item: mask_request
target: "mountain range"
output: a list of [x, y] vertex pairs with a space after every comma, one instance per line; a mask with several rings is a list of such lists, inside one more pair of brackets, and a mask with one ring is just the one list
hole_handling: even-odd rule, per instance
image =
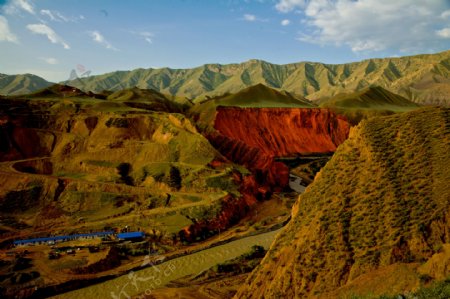
[[53, 85], [53, 83], [49, 82], [42, 78], [38, 76], [31, 74], [9, 75], [4, 74], [0, 74], [0, 95], [19, 95], [28, 94]]
[[[188, 69], [173, 69], [169, 68], [149, 69], [137, 69], [129, 71], [119, 71], [62, 82], [65, 84], [76, 87], [84, 91], [101, 92], [105, 90], [114, 91], [136, 87], [143, 89], [152, 89], [171, 96], [185, 97], [199, 101], [212, 96], [221, 96], [228, 93], [235, 93], [250, 86], [260, 83], [272, 88], [286, 91], [295, 95], [305, 97], [310, 100], [326, 99], [345, 92], [361, 91], [371, 86], [379, 86], [417, 103], [445, 105], [449, 105], [450, 101], [448, 97], [450, 90], [450, 50], [442, 53], [378, 59], [370, 59], [357, 62], [342, 64], [329, 64], [313, 62], [304, 62], [281, 65], [274, 64], [260, 60], [251, 60], [238, 64], [206, 64], [199, 67]], [[25, 94], [50, 85], [50, 83], [41, 78], [31, 75], [0, 75], [0, 94], [6, 95]]]

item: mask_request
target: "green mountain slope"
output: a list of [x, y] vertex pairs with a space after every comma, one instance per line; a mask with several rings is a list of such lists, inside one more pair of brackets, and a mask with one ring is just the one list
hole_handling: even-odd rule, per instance
[[381, 87], [369, 87], [356, 92], [340, 94], [328, 99], [319, 101], [321, 107], [347, 109], [373, 109], [378, 110], [401, 111], [419, 108], [419, 105], [399, 95], [393, 93]]
[[389, 115], [398, 112], [405, 112], [417, 109], [421, 106], [399, 95], [377, 86], [378, 87], [368, 87], [358, 91], [339, 94], [327, 99], [322, 99], [316, 102], [320, 104], [320, 107], [329, 108], [340, 114], [345, 115], [350, 122], [354, 124], [359, 123], [362, 119], [377, 116]]
[[167, 94], [192, 98], [222, 95], [229, 93], [235, 93], [247, 87], [261, 83], [275, 89], [283, 90], [313, 100], [330, 97], [344, 92], [359, 91], [372, 85], [380, 86], [417, 103], [439, 104], [450, 105], [448, 94], [450, 87], [450, 50], [437, 54], [366, 60], [359, 62], [335, 65], [321, 63], [305, 62], [282, 65], [277, 65], [258, 60], [252, 60], [239, 64], [222, 65], [218, 64], [207, 64], [193, 69], [172, 69], [168, 68], [154, 69], [138, 69], [130, 71], [120, 71], [71, 81], [66, 83], [84, 90], [98, 92], [104, 90], [119, 90], [127, 88], [136, 87], [143, 89], [153, 89]]
[[188, 107], [190, 103], [184, 99], [182, 103], [169, 99], [164, 95], [155, 90], [141, 89], [134, 87], [135, 88], [126, 89], [114, 92], [112, 94], [108, 95], [106, 99], [109, 101], [123, 103], [130, 107], [143, 109], [156, 111], [177, 112], [181, 112], [184, 106]]
[[314, 107], [317, 106], [302, 97], [297, 97], [287, 92], [275, 90], [260, 83], [244, 89], [236, 93], [227, 95], [214, 99], [215, 104], [219, 106], [256, 107], [294, 107], [303, 108]]
[[15, 75], [10, 75], [0, 74], [0, 95], [20, 95], [27, 94], [52, 85], [53, 83], [49, 82], [42, 78], [31, 74]]
[[410, 291], [420, 286], [425, 277], [429, 280], [446, 278], [450, 273], [450, 229], [448, 220], [450, 208], [450, 172], [448, 166], [450, 162], [450, 108], [425, 108], [409, 112], [365, 120], [350, 133], [349, 139], [340, 146], [332, 158], [316, 177], [314, 181], [299, 198], [293, 209], [291, 221], [279, 235], [261, 264], [252, 274], [238, 294], [236, 298], [350, 298], [354, 295], [367, 296], [376, 296]]
[[300, 96], [295, 96], [287, 92], [279, 91], [261, 84], [255, 84], [236, 93], [210, 98], [200, 102], [190, 108], [190, 112], [201, 124], [211, 124], [214, 119], [216, 114], [216, 110], [218, 106], [249, 107], [259, 108], [266, 107], [278, 107], [301, 108], [312, 108], [317, 106], [313, 103]]

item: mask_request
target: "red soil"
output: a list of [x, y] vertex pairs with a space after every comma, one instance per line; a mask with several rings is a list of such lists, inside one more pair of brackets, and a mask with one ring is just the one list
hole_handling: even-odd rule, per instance
[[273, 159], [277, 157], [288, 157], [302, 155], [334, 152], [339, 145], [347, 139], [349, 133], [350, 125], [344, 117], [338, 115], [327, 109], [314, 108], [310, 109], [300, 108], [252, 108], [218, 107], [214, 125], [216, 133], [208, 135], [208, 139], [223, 155], [232, 161], [246, 166], [255, 173], [258, 183], [266, 184], [273, 187], [282, 188], [288, 185], [289, 173], [287, 166]]

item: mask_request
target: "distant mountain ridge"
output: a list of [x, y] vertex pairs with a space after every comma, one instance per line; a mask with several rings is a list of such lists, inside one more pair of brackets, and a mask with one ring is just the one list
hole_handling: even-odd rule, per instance
[[0, 74], [0, 95], [17, 95], [28, 94], [36, 91], [50, 86], [54, 84], [54, 83], [49, 82], [42, 78], [38, 76], [31, 74], [9, 75], [4, 74]]
[[[260, 60], [251, 60], [238, 64], [209, 64], [189, 69], [173, 69], [169, 68], [151, 69], [137, 69], [129, 71], [119, 71], [63, 82], [61, 83], [76, 87], [84, 91], [101, 92], [105, 90], [116, 91], [136, 87], [142, 89], [152, 89], [172, 97], [202, 100], [208, 98], [237, 92], [251, 86], [262, 84], [280, 91], [286, 91], [297, 97], [305, 97], [309, 100], [323, 100], [344, 93], [359, 91], [372, 86], [379, 86], [416, 103], [450, 106], [450, 50], [440, 53], [390, 58], [372, 59], [343, 64], [328, 64], [313, 62], [304, 62], [281, 65], [273, 64]], [[33, 92], [51, 85], [48, 81], [33, 75], [0, 75], [0, 95], [15, 95]]]
[[417, 103], [450, 105], [450, 51], [440, 53], [393, 58], [371, 59], [345, 64], [329, 64], [310, 62], [304, 62], [282, 65], [278, 65], [259, 60], [252, 60], [239, 64], [206, 64], [202, 66], [190, 69], [172, 69], [168, 68], [152, 69], [137, 69], [130, 71], [120, 71], [64, 82], [86, 91], [119, 90], [136, 86], [143, 89], [152, 89], [175, 96], [184, 96], [192, 99], [234, 93], [247, 87], [261, 83], [269, 87], [285, 91], [314, 100], [326, 98], [345, 92], [359, 91], [370, 86], [380, 86]]

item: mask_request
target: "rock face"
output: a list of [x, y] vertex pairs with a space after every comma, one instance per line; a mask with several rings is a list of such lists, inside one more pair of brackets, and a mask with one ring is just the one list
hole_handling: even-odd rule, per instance
[[244, 142], [250, 146], [259, 148], [264, 154], [275, 157], [281, 157], [292, 156], [300, 154], [309, 154], [334, 152], [339, 144], [346, 140], [349, 132], [349, 125], [345, 119], [326, 109], [300, 109], [278, 108], [219, 108], [216, 115], [214, 128], [227, 137]]
[[450, 109], [429, 108], [387, 117], [374, 118], [364, 121], [350, 133], [349, 139], [341, 145], [331, 159], [317, 176], [315, 180], [299, 198], [292, 211], [292, 220], [278, 236], [262, 263], [249, 277], [246, 283], [238, 293], [236, 298], [348, 298], [355, 295], [366, 296], [392, 295], [410, 291], [419, 286], [421, 277], [441, 278], [450, 275], [450, 269], [436, 266], [449, 264], [449, 256], [445, 254], [450, 238], [450, 190], [447, 185], [450, 180], [449, 164], [450, 160]]
[[350, 126], [346, 120], [327, 109], [279, 108], [252, 108], [218, 107], [213, 127], [218, 131], [208, 137], [211, 142], [221, 153], [234, 162], [244, 165], [258, 173], [257, 177], [264, 178], [270, 184], [282, 187], [287, 185], [289, 171], [283, 163], [277, 162], [273, 158], [334, 152], [339, 144], [345, 141], [348, 135]]

